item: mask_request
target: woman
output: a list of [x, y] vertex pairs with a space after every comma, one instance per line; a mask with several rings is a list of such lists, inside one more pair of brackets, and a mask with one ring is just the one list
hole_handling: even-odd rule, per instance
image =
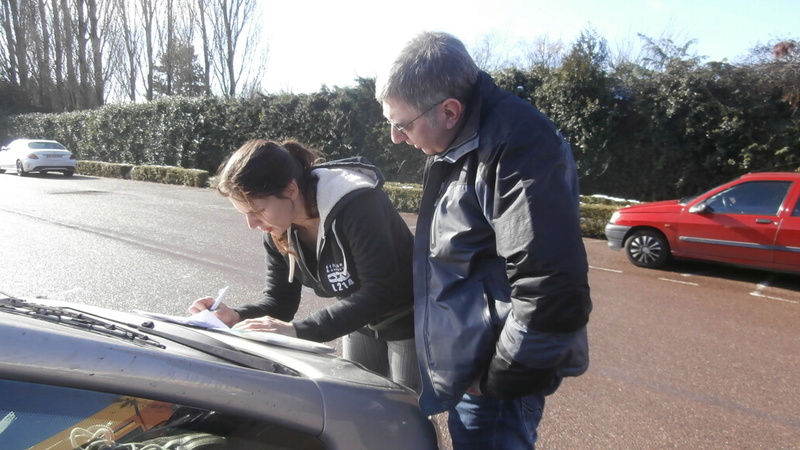
[[[263, 297], [255, 303], [235, 308], [222, 304], [214, 311], [218, 318], [233, 328], [275, 332], [317, 342], [326, 342], [343, 336], [343, 356], [414, 390], [418, 389], [419, 377], [413, 337], [411, 254], [413, 245], [413, 235], [382, 189], [383, 179], [376, 167], [359, 157], [319, 164], [318, 154], [293, 141], [280, 144], [264, 140], [254, 140], [246, 143], [224, 163], [218, 175], [217, 191], [229, 199], [235, 208], [245, 216], [249, 227], [264, 232], [264, 245], [267, 255], [266, 284]], [[336, 297], [338, 301], [302, 319], [293, 319], [300, 302], [301, 284], [310, 287], [321, 297]], [[204, 298], [194, 302], [189, 311], [195, 313], [210, 307], [214, 298]]]

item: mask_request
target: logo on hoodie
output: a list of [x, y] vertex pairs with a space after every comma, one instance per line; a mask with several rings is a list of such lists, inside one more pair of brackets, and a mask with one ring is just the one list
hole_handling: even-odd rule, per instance
[[354, 281], [352, 280], [351, 276], [343, 263], [333, 263], [325, 265], [325, 269], [327, 274], [327, 278], [334, 292], [341, 292], [346, 290], [350, 287], [354, 285]]

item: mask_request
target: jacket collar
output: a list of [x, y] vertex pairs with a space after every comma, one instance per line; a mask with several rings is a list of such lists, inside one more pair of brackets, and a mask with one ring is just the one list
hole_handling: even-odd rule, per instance
[[464, 112], [464, 119], [454, 141], [446, 151], [435, 158], [438, 160], [443, 160], [452, 163], [459, 159], [464, 155], [477, 148], [480, 144], [479, 134], [480, 128], [480, 113], [482, 109], [485, 95], [494, 84], [490, 76], [486, 73], [481, 71], [474, 85]]

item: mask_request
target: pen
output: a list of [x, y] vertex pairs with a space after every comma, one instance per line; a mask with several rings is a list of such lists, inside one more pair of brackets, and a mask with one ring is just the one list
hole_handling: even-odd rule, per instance
[[229, 289], [229, 288], [230, 287], [226, 286], [219, 290], [218, 294], [215, 300], [210, 308], [209, 307], [210, 311], [215, 311], [226, 296]]

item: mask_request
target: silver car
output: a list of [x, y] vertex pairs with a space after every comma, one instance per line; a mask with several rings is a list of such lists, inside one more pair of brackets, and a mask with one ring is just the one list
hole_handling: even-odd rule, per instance
[[333, 354], [325, 346], [293, 339], [272, 343], [174, 323], [139, 313], [126, 313], [85, 305], [44, 300], [24, 300], [0, 293], [0, 449], [10, 449], [236, 449], [435, 449], [437, 445], [433, 424], [420, 414], [414, 393]]
[[0, 148], [0, 174], [8, 170], [15, 170], [19, 176], [24, 176], [31, 172], [60, 172], [67, 176], [72, 176], [76, 171], [77, 162], [76, 157], [59, 142], [51, 140], [18, 139]]

